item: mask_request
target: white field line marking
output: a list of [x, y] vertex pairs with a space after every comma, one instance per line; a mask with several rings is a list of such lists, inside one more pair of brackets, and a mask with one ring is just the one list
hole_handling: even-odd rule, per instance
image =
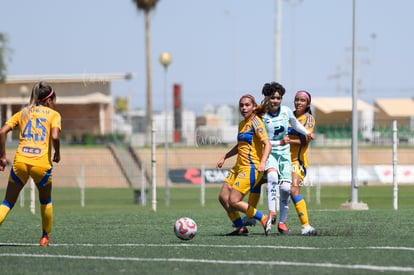
[[[399, 250], [414, 251], [414, 247], [398, 247], [382, 246], [374, 247], [376, 246], [360, 247], [310, 247], [288, 246], [257, 245], [231, 245], [197, 244], [186, 243], [168, 244], [141, 244], [137, 243], [113, 244], [70, 244], [59, 243], [55, 244], [50, 244], [50, 246], [57, 246], [70, 247], [74, 246], [81, 247], [198, 247], [221, 248], [257, 248], [280, 249], [309, 250], [347, 250], [351, 249], [353, 250], [357, 249], [378, 250]], [[0, 243], [0, 247], [3, 246], [38, 246], [38, 243]]]
[[267, 265], [304, 266], [312, 267], [331, 268], [362, 270], [389, 271], [414, 272], [414, 267], [385, 266], [365, 265], [347, 265], [343, 264], [321, 263], [294, 262], [282, 261], [239, 261], [217, 260], [196, 259], [180, 258], [149, 258], [127, 257], [99, 256], [90, 256], [68, 255], [35, 254], [1, 253], [0, 257], [21, 257], [46, 258], [68, 259], [87, 260], [102, 260], [125, 261], [168, 262], [179, 262], [196, 263], [219, 264], [248, 265]]

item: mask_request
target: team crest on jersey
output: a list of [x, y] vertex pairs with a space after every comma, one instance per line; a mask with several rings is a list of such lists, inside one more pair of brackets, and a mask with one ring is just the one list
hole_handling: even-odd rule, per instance
[[262, 127], [258, 127], [260, 128], [257, 128], [257, 132], [262, 133], [263, 133], [264, 129]]
[[244, 179], [246, 176], [245, 172], [240, 172], [237, 177], [241, 179]]

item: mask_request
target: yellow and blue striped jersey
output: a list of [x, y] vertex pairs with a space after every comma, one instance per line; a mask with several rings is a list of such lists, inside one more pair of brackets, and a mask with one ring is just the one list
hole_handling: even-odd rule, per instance
[[45, 167], [49, 168], [52, 167], [51, 152], [52, 151], [51, 144], [51, 129], [55, 127], [61, 129], [61, 118], [58, 112], [48, 107], [42, 106], [36, 106], [31, 109], [29, 117], [26, 121], [23, 121], [21, 116], [22, 112], [20, 111], [14, 114], [6, 123], [8, 125], [13, 129], [17, 126], [19, 127], [19, 137], [20, 141], [15, 156], [15, 162], [21, 162], [40, 167]]
[[247, 120], [244, 120], [239, 123], [238, 134], [238, 155], [236, 165], [243, 166], [259, 166], [263, 153], [263, 140], [269, 139], [262, 119], [256, 116], [252, 116], [254, 117]]
[[[290, 146], [291, 158], [292, 162], [297, 161], [302, 164], [306, 169], [308, 166], [308, 162], [307, 155], [306, 155], [309, 144], [309, 143], [304, 144], [302, 142], [299, 146], [299, 144], [291, 144]], [[305, 113], [298, 117], [297, 118], [297, 119], [301, 125], [302, 124], [310, 133], [313, 133], [315, 125], [315, 121], [314, 117], [310, 114], [309, 113]], [[295, 130], [290, 126], [289, 129], [288, 134], [290, 139], [294, 140], [295, 139], [301, 139], [305, 138], [303, 134], [300, 133]]]

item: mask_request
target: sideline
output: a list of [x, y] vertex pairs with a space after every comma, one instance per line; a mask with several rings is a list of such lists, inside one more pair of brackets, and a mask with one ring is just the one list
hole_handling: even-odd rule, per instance
[[1, 253], [0, 257], [21, 257], [44, 258], [67, 259], [90, 260], [102, 260], [106, 261], [110, 260], [115, 261], [125, 261], [168, 262], [177, 262], [217, 264], [246, 265], [266, 265], [274, 266], [278, 265], [291, 266], [299, 266], [316, 267], [361, 270], [388, 271], [414, 272], [414, 267], [388, 266], [364, 265], [348, 265], [344, 264], [322, 263], [293, 262], [283, 261], [238, 261], [216, 260], [195, 259], [181, 258], [150, 258], [128, 257], [98, 256], [63, 255], [40, 254], [12, 253]]
[[[395, 250], [410, 251], [414, 251], [414, 247], [401, 247], [381, 246], [353, 247], [310, 247], [288, 246], [262, 245], [226, 245], [204, 244], [179, 243], [173, 244], [155, 244], [136, 243], [112, 244], [95, 244], [91, 243], [75, 244], [56, 243], [48, 245], [51, 247], [118, 247], [197, 247], [220, 248], [258, 248], [277, 249], [310, 250], [353, 250], [357, 249], [364, 250]], [[3, 246], [39, 246], [39, 243], [0, 243], [0, 247]]]

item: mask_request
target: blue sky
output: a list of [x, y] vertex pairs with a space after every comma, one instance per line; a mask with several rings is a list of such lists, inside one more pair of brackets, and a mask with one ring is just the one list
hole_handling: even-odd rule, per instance
[[[182, 85], [184, 108], [199, 112], [207, 104], [236, 104], [241, 94], [250, 93], [261, 99], [261, 88], [265, 82], [274, 81], [274, 0], [213, 0], [209, 1], [171, 0], [160, 0], [156, 9], [151, 15], [154, 111], [164, 108], [164, 70], [159, 61], [160, 54], [166, 50], [172, 55], [173, 61], [168, 70], [169, 89], [175, 82]], [[114, 82], [113, 89], [114, 95], [127, 96], [132, 94], [133, 108], [145, 108], [145, 81], [144, 14], [138, 12], [131, 0], [110, 1], [106, 0], [68, 1], [36, 0], [1, 1], [0, 16], [0, 31], [8, 35], [9, 45], [13, 50], [8, 67], [9, 75], [64, 74], [92, 74], [134, 72], [134, 80]], [[282, 39], [281, 82], [287, 89], [285, 103], [289, 105], [296, 89], [307, 89], [313, 97], [330, 96], [351, 96], [352, 0], [282, 0]], [[414, 97], [414, 79], [412, 75], [414, 60], [414, 16], [414, 0], [358, 0], [358, 31], [360, 98], [370, 103], [377, 97]], [[340, 78], [332, 77], [339, 73]]]

